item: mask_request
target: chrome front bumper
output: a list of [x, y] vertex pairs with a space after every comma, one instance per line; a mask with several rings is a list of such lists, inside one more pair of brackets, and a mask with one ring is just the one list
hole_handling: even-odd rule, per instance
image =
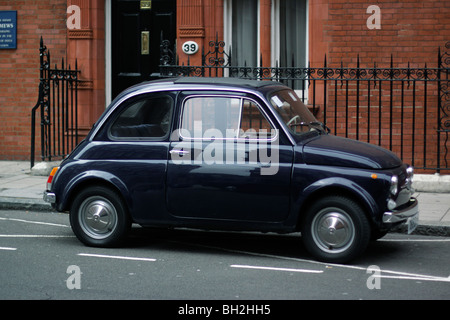
[[45, 202], [52, 203], [50, 204], [56, 203], [56, 197], [55, 193], [49, 192], [50, 191], [45, 191], [43, 195], [43, 199]]
[[411, 197], [411, 198], [407, 204], [401, 206], [398, 210], [394, 210], [383, 213], [382, 223], [393, 224], [405, 222], [409, 219], [415, 218], [417, 221], [419, 212], [418, 202], [416, 198]]

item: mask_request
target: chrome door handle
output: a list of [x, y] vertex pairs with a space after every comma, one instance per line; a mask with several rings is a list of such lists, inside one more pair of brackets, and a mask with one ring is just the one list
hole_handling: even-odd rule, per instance
[[188, 151], [186, 151], [182, 149], [173, 149], [168, 153], [173, 154], [175, 153], [181, 155], [185, 155], [191, 153]]

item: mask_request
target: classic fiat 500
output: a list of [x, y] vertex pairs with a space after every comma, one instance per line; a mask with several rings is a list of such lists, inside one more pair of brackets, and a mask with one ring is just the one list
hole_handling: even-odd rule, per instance
[[167, 228], [185, 227], [212, 230], [230, 230], [286, 233], [299, 232], [306, 248], [316, 259], [331, 262], [347, 262], [362, 254], [370, 240], [380, 238], [394, 226], [406, 223], [410, 232], [415, 228], [418, 218], [418, 202], [412, 196], [413, 170], [392, 153], [377, 146], [331, 135], [328, 129], [313, 116], [294, 91], [280, 83], [268, 81], [250, 81], [231, 78], [178, 78], [143, 83], [127, 89], [114, 100], [95, 124], [88, 135], [49, 177], [44, 198], [58, 211], [69, 211], [72, 229], [79, 240], [89, 246], [111, 247], [119, 245], [134, 223], [144, 226]]

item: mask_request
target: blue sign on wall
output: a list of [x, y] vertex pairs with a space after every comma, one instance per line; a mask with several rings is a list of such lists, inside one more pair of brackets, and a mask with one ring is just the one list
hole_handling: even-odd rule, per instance
[[0, 11], [0, 49], [16, 49], [17, 45], [17, 11]]

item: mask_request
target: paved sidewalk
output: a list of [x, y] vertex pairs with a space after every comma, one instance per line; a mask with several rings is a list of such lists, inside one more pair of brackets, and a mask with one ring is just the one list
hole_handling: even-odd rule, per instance
[[[0, 209], [37, 210], [51, 210], [51, 206], [42, 200], [43, 192], [46, 187], [47, 176], [35, 175], [33, 169], [33, 175], [30, 167], [30, 163], [25, 161], [0, 161]], [[425, 192], [419, 190], [415, 195], [419, 201], [419, 208], [420, 212], [419, 221], [419, 225], [415, 232], [419, 234], [430, 234], [435, 235], [450, 236], [450, 193], [429, 192], [434, 189], [428, 186]], [[426, 179], [426, 177], [422, 176], [418, 180]]]

